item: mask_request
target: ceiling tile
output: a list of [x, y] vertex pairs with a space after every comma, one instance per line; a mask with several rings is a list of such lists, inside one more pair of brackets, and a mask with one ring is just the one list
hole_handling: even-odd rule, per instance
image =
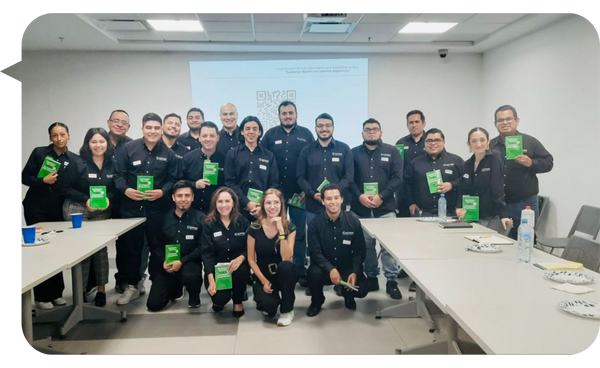
[[151, 40], [162, 41], [163, 39], [159, 33], [155, 31], [113, 31], [109, 33], [114, 37], [120, 40], [132, 40], [149, 41]]
[[254, 14], [254, 18], [255, 22], [272, 22], [276, 23], [289, 22], [304, 22], [303, 14], [288, 14], [275, 13], [271, 14]]
[[452, 41], [450, 42], [467, 41], [472, 42], [476, 41], [481, 38], [486, 36], [485, 34], [477, 33], [472, 34], [462, 33], [458, 33], [456, 34], [445, 34], [441, 35], [437, 38], [434, 40], [437, 42]]
[[257, 33], [275, 33], [279, 32], [284, 33], [294, 33], [298, 35], [302, 31], [303, 23], [293, 23], [289, 22], [285, 23], [258, 22], [257, 22], [255, 25], [255, 29]]
[[389, 41], [392, 42], [430, 42], [434, 40], [440, 36], [439, 34], [396, 34], [392, 40]]
[[207, 41], [209, 40], [205, 32], [159, 32], [160, 36], [166, 41]]
[[221, 42], [254, 42], [253, 36], [251, 32], [241, 33], [243, 32], [210, 32], [209, 35], [210, 41]]
[[526, 14], [476, 14], [475, 16], [469, 19], [469, 22], [486, 23], [509, 23], [514, 21], [524, 16]]
[[[347, 37], [346, 43], [358, 42], [363, 43], [361, 42], [367, 43], [371, 42], [372, 43], [384, 43], [389, 41], [394, 38], [397, 32], [393, 33], [372, 33], [352, 32], [348, 38]], [[369, 41], [369, 37], [371, 38]]]
[[360, 23], [360, 24], [365, 23], [396, 23], [398, 24], [403, 23], [407, 23], [411, 21], [416, 18], [420, 14], [365, 14]]
[[198, 13], [197, 15], [202, 22], [206, 21], [217, 22], [251, 22], [251, 18], [250, 14], [208, 14], [206, 13], [202, 14]]
[[146, 20], [150, 19], [155, 20], [198, 20], [195, 14], [191, 13], [142, 13], [138, 14], [141, 19]]
[[85, 16], [90, 19], [103, 20], [112, 20], [110, 19], [119, 20], [141, 20], [143, 19], [139, 17], [139, 14], [131, 13], [120, 14], [108, 13], [96, 13], [92, 14], [90, 13], [86, 13]]
[[300, 37], [300, 33], [256, 33], [256, 41], [259, 42], [297, 42]]
[[406, 24], [394, 23], [363, 23], [362, 21], [354, 28], [354, 32], [381, 33], [398, 33]]
[[475, 23], [468, 21], [467, 22], [459, 24], [454, 27], [446, 32], [445, 34], [489, 34], [507, 25], [504, 23]]
[[149, 29], [144, 25], [142, 21], [136, 20], [101, 20], [95, 22], [99, 27], [108, 31], [146, 31]]
[[213, 32], [252, 32], [252, 23], [248, 22], [210, 22], [202, 22], [203, 27], [211, 36]]
[[340, 34], [330, 34], [304, 33], [301, 38], [301, 42], [343, 42], [347, 35], [346, 33]]
[[461, 22], [465, 21], [475, 14], [420, 14], [417, 18], [412, 21], [415, 22]]

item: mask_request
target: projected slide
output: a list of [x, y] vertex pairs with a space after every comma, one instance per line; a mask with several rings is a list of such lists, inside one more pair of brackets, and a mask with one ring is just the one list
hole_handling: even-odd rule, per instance
[[220, 127], [219, 108], [223, 103], [228, 102], [235, 104], [238, 110], [238, 125], [247, 115], [253, 115], [258, 117], [266, 130], [279, 124], [277, 108], [280, 102], [287, 100], [293, 101], [298, 107], [298, 123], [310, 129], [314, 134], [314, 120], [320, 114], [326, 112], [334, 118], [335, 126], [334, 137], [354, 147], [362, 142], [361, 135], [362, 124], [368, 117], [368, 59], [325, 59], [317, 60], [244, 61], [190, 62], [190, 70], [193, 104], [204, 111], [206, 120], [214, 121]]

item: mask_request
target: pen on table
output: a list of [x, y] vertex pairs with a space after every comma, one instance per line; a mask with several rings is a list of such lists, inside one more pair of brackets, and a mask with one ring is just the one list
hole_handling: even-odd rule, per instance
[[53, 232], [57, 233], [61, 233], [64, 231], [62, 230], [52, 230], [50, 231], [42, 232], [41, 235], [45, 235], [49, 234]]

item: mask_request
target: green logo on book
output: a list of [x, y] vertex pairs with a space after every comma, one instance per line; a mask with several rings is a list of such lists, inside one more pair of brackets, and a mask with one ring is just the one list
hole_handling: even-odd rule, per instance
[[106, 186], [89, 186], [90, 196], [90, 207], [93, 209], [106, 209], [108, 206], [107, 199]]
[[218, 181], [218, 174], [219, 164], [210, 162], [210, 160], [205, 160], [203, 166], [203, 179], [208, 179], [211, 186], [212, 185], [217, 185]]
[[263, 193], [262, 191], [250, 188], [249, 188], [247, 193], [247, 197], [251, 202], [260, 203], [263, 195]]
[[523, 154], [522, 136], [518, 135], [519, 136], [509, 136], [505, 137], [506, 153], [506, 160], [514, 160], [518, 156]]
[[401, 155], [402, 159], [404, 159], [404, 154], [405, 148], [403, 144], [399, 144], [394, 146], [397, 148]]
[[462, 207], [466, 212], [464, 217], [464, 221], [479, 221], [479, 196], [470, 196], [464, 195], [462, 198]]
[[364, 183], [363, 186], [363, 190], [364, 194], [369, 195], [377, 195], [379, 194], [378, 189], [378, 183], [376, 182], [374, 183]]
[[439, 192], [438, 191], [437, 185], [443, 183], [441, 172], [439, 169], [426, 173], [427, 183], [428, 181], [429, 190], [431, 194]]
[[168, 264], [180, 260], [180, 244], [174, 244], [170, 245], [165, 245], [165, 263]]
[[37, 176], [39, 178], [43, 178], [54, 172], [58, 172], [59, 169], [61, 165], [61, 163], [55, 160], [48, 156], [46, 157], [45, 157], [44, 161]]
[[231, 275], [227, 270], [229, 263], [218, 263], [215, 267], [215, 274], [216, 290], [223, 290], [232, 289], [232, 279]]

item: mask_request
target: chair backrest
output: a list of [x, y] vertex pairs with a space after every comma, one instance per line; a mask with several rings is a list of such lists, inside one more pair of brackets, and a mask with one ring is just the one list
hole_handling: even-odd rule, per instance
[[586, 239], [573, 235], [569, 239], [566, 247], [561, 256], [562, 258], [567, 260], [581, 263], [588, 269], [598, 272], [600, 268], [600, 243], [592, 240]]
[[548, 196], [544, 196], [538, 195], [538, 208], [539, 212], [537, 220], [535, 222], [534, 227], [534, 231], [536, 231], [545, 218], [545, 214], [547, 211], [547, 206], [549, 198]]
[[575, 231], [589, 235], [596, 240], [600, 227], [600, 208], [587, 205], [583, 205], [580, 210], [576, 218], [568, 235], [569, 237], [573, 235]]
[[513, 224], [508, 222], [506, 230], [503, 226], [500, 218], [492, 218], [487, 226], [487, 227], [498, 232], [500, 234], [506, 236], [509, 234], [513, 226]]

